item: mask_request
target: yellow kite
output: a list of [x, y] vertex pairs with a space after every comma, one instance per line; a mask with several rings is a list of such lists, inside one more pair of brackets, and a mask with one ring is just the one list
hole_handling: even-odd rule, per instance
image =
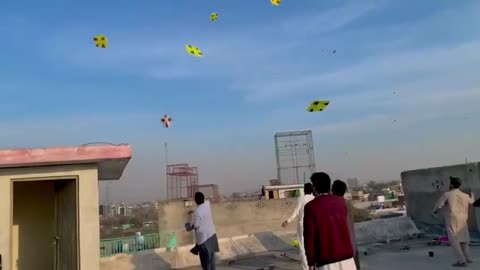
[[107, 48], [108, 46], [108, 41], [106, 36], [102, 34], [95, 36], [93, 39], [96, 45], [96, 47]]
[[218, 18], [218, 13], [214, 12], [212, 14], [211, 12], [210, 19], [212, 21], [216, 21]]
[[313, 101], [312, 101], [307, 109], [308, 112], [317, 112], [322, 111], [329, 105], [330, 101], [328, 100], [315, 100]]
[[203, 53], [202, 52], [199, 48], [192, 45], [187, 44], [185, 47], [187, 52], [192, 55], [195, 56], [199, 57], [203, 57]]
[[278, 6], [281, 4], [281, 0], [270, 0], [273, 5]]

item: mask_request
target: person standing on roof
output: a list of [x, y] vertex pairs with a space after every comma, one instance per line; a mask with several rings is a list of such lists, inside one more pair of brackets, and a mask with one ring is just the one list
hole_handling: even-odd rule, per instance
[[311, 175], [314, 192], [317, 197], [305, 206], [304, 215], [304, 234], [305, 248], [308, 265], [310, 270], [348, 270], [356, 270], [356, 266], [354, 260], [354, 253], [350, 236], [350, 230], [348, 224], [348, 211], [346, 203], [344, 199], [338, 196], [330, 194], [331, 186], [331, 180], [328, 174], [322, 172], [318, 172]]
[[[356, 246], [354, 223], [353, 208], [354, 208], [351, 202], [352, 201], [346, 201], [349, 214], [348, 216], [348, 220], [350, 232], [352, 247], [355, 253], [354, 258], [355, 263], [357, 270], [360, 270], [359, 255], [358, 250]], [[346, 183], [340, 180], [335, 180], [332, 186], [332, 193], [343, 198], [347, 190], [347, 186]]]
[[302, 270], [308, 270], [308, 265], [305, 253], [304, 243], [303, 230], [304, 208], [307, 203], [311, 201], [315, 198], [312, 193], [313, 193], [313, 187], [311, 183], [305, 183], [304, 186], [304, 195], [300, 196], [297, 202], [297, 206], [291, 216], [287, 220], [283, 222], [282, 227], [286, 228], [285, 227], [297, 217], [298, 217], [297, 232], [297, 238], [299, 242], [299, 249], [301, 260]]
[[197, 207], [193, 212], [192, 224], [187, 229], [187, 231], [195, 231], [196, 246], [192, 250], [198, 251], [202, 268], [204, 270], [216, 270], [215, 261], [215, 253], [219, 252], [219, 246], [216, 231], [211, 212], [210, 203], [205, 200], [204, 194], [200, 192], [196, 192], [194, 197]]
[[145, 244], [144, 236], [141, 235], [141, 232], [136, 232], [136, 239], [135, 237], [136, 244], [136, 248], [137, 252], [139, 250], [143, 250], [144, 248], [144, 242]]
[[447, 233], [450, 244], [454, 251], [454, 253], [457, 258], [457, 262], [452, 266], [457, 267], [466, 267], [468, 263], [472, 263], [470, 249], [469, 245], [470, 241], [470, 237], [468, 229], [468, 223], [469, 205], [473, 204], [475, 200], [473, 193], [469, 196], [458, 189], [461, 187], [461, 180], [457, 177], [450, 176], [450, 191], [444, 193], [438, 201], [432, 213], [437, 214], [439, 209], [445, 206], [444, 216]]
[[261, 192], [259, 196], [259, 200], [261, 200], [261, 198], [265, 196], [266, 197], [265, 191], [265, 187], [266, 186], [262, 185]]

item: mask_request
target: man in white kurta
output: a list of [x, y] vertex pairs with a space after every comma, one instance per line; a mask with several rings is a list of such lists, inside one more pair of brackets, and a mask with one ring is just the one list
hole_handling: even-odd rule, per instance
[[294, 211], [287, 221], [285, 221], [281, 226], [285, 227], [296, 218], [298, 217], [297, 232], [297, 238], [299, 242], [299, 249], [301, 261], [302, 269], [305, 270], [309, 270], [308, 265], [305, 253], [304, 240], [303, 231], [304, 209], [305, 205], [309, 202], [315, 198], [312, 193], [313, 193], [313, 187], [311, 183], [306, 183], [304, 186], [304, 195], [300, 196], [298, 200], [297, 205]]
[[[349, 215], [348, 218], [349, 228], [352, 247], [355, 253], [354, 259], [357, 270], [360, 270], [359, 256], [357, 247], [356, 246], [355, 228], [354, 223], [354, 217], [353, 212], [354, 207], [351, 201], [346, 201], [347, 206]], [[332, 185], [332, 194], [339, 196], [343, 198], [347, 190], [347, 186], [346, 183], [340, 180], [335, 180], [333, 184]]]
[[439, 209], [445, 206], [444, 216], [447, 233], [450, 244], [454, 251], [457, 261], [453, 266], [460, 267], [465, 267], [467, 264], [472, 262], [469, 245], [470, 241], [468, 226], [468, 222], [469, 206], [475, 201], [473, 193], [469, 196], [458, 189], [460, 188], [461, 182], [459, 178], [455, 177], [450, 177], [450, 191], [444, 193], [435, 206], [434, 213], [436, 214]]

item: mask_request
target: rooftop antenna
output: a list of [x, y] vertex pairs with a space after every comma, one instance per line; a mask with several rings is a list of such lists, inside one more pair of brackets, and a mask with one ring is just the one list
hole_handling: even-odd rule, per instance
[[164, 142], [165, 150], [165, 161], [167, 167], [168, 165], [168, 153], [167, 142]]
[[105, 197], [106, 203], [108, 206], [111, 202], [111, 196], [110, 198], [111, 194], [110, 192], [111, 185], [111, 181], [109, 181], [106, 183], [105, 192]]

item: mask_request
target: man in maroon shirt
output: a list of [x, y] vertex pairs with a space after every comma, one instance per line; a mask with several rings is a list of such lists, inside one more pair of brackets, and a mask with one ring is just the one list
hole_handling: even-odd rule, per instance
[[306, 204], [304, 212], [304, 242], [307, 260], [310, 270], [314, 270], [317, 266], [319, 270], [356, 270], [354, 259], [354, 252], [352, 246], [348, 222], [348, 212], [346, 203], [344, 199], [338, 196], [330, 194], [331, 184], [331, 180], [327, 173], [320, 172], [312, 174], [311, 179], [317, 198]]

